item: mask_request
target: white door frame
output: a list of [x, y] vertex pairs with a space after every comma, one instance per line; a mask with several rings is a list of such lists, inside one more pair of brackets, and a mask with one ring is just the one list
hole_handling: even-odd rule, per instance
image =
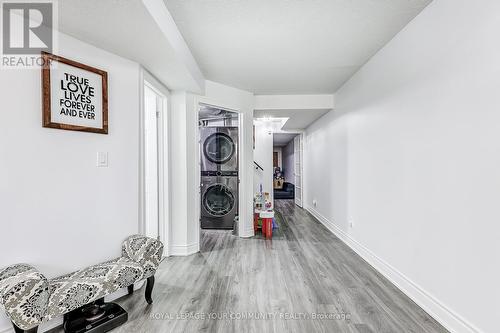
[[[300, 187], [301, 191], [300, 196], [301, 194], [301, 203], [300, 207], [303, 208], [304, 205], [306, 201], [305, 201], [304, 197], [305, 193], [304, 186], [305, 182], [304, 181], [304, 149], [305, 147], [304, 142], [305, 134], [305, 130], [301, 129], [289, 129], [285, 130], [281, 130], [273, 133], [273, 134], [286, 133], [294, 134], [295, 132], [298, 136], [300, 141], [301, 146], [300, 153], [299, 159], [300, 157], [300, 176], [301, 182]], [[295, 177], [295, 159], [295, 155], [294, 158], [294, 179]], [[295, 137], [294, 139], [294, 156], [295, 154]]]
[[[246, 200], [248, 200], [245, 195], [244, 178], [248, 175], [245, 167], [246, 163], [243, 152], [244, 142], [244, 131], [243, 120], [245, 115], [240, 111], [198, 99], [195, 100], [196, 112], [196, 119], [198, 124], [199, 114], [199, 109], [200, 105], [204, 105], [236, 113], [238, 114], [238, 124], [239, 128], [238, 135], [238, 193], [238, 203], [240, 235], [240, 238], [244, 233], [242, 226], [245, 222], [245, 215]], [[197, 203], [195, 210], [195, 214], [198, 224], [199, 230], [197, 242], [200, 244], [201, 236], [201, 186], [199, 186], [196, 195], [195, 201]], [[199, 179], [201, 185], [201, 168], [200, 137], [198, 129], [196, 140], [198, 144], [196, 152], [197, 156], [196, 160], [198, 161], [195, 166]]]
[[[304, 196], [306, 192], [304, 189], [304, 163], [305, 165], [304, 156], [304, 150], [305, 146], [304, 142], [305, 134], [305, 130], [301, 129], [288, 129], [286, 130], [282, 130], [272, 133], [275, 134], [284, 133], [288, 133], [292, 134], [296, 133], [299, 138], [301, 147], [300, 152], [300, 157], [299, 155], [300, 161], [300, 193], [301, 205], [298, 207], [304, 208], [305, 202]], [[293, 152], [294, 156], [293, 160], [294, 176], [294, 182], [295, 180], [295, 138], [293, 138]], [[297, 190], [297, 187], [294, 188]], [[295, 199], [294, 200], [296, 203]]]
[[304, 130], [301, 134], [300, 132], [301, 150], [301, 193], [302, 207], [303, 209], [306, 205], [307, 200], [306, 202], [305, 196], [307, 195], [305, 189], [306, 183], [305, 178], [306, 178], [304, 170], [305, 170], [305, 166], [308, 162], [304, 160], [306, 146], [305, 141], [305, 132]]
[[171, 226], [170, 219], [170, 194], [169, 149], [169, 145], [171, 141], [169, 137], [170, 131], [168, 130], [170, 122], [170, 104], [170, 92], [156, 79], [149, 73], [141, 67], [139, 84], [140, 94], [140, 105], [139, 130], [140, 136], [139, 159], [139, 233], [144, 234], [146, 230], [145, 189], [145, 131], [144, 88], [146, 85], [154, 91], [160, 96], [162, 107], [158, 114], [158, 129], [157, 133], [158, 139], [158, 206], [159, 236], [160, 240], [165, 244], [165, 256], [170, 256], [170, 230]]
[[[303, 143], [304, 133], [300, 133], [299, 135], [294, 138], [294, 179], [296, 183], [297, 178], [297, 174], [299, 175], [300, 183], [295, 185], [295, 204], [302, 208], [304, 203], [304, 199], [303, 194], [304, 194], [303, 183], [304, 185], [303, 176], [303, 172], [304, 168], [303, 166], [304, 162], [303, 157], [304, 156], [303, 151], [304, 144]], [[297, 192], [299, 192], [300, 201], [297, 200]], [[298, 160], [299, 168], [297, 171], [297, 161]], [[298, 141], [299, 148], [296, 146]], [[298, 159], [297, 158], [297, 153], [299, 154]], [[298, 187], [299, 191], [297, 191]]]

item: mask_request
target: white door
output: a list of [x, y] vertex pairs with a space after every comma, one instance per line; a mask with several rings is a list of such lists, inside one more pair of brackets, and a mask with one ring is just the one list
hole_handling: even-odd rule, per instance
[[295, 198], [295, 204], [302, 208], [302, 144], [301, 135], [297, 135], [294, 139], [294, 164]]
[[145, 210], [145, 234], [150, 237], [159, 238], [159, 180], [158, 167], [159, 163], [158, 134], [158, 117], [161, 107], [162, 100], [154, 90], [145, 84], [144, 89], [144, 179], [144, 192], [145, 196], [144, 200]]

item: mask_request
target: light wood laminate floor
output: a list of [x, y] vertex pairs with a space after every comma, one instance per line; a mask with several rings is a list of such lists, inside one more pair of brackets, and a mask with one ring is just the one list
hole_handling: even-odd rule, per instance
[[[172, 257], [165, 259], [157, 273], [152, 305], [148, 307], [144, 299], [144, 287], [130, 296], [125, 296], [117, 301], [129, 312], [129, 321], [112, 332], [350, 332], [354, 333], [383, 332], [448, 332], [433, 319], [304, 210], [295, 206], [292, 200], [276, 200], [279, 227], [272, 240], [265, 240], [259, 235], [250, 239], [241, 239], [232, 235], [229, 231], [211, 230], [202, 232], [201, 253], [186, 257]], [[252, 314], [260, 318], [249, 318]]]

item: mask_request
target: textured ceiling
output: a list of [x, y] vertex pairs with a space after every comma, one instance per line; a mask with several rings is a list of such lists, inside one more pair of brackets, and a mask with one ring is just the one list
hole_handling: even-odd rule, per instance
[[395, 35], [432, 0], [237, 0], [164, 0], [178, 27], [207, 79], [250, 91], [259, 94], [300, 94], [333, 93], [349, 78], [375, 53]]
[[296, 133], [274, 133], [273, 136], [273, 146], [280, 147], [286, 146], [289, 142], [293, 140], [293, 138], [298, 134]]

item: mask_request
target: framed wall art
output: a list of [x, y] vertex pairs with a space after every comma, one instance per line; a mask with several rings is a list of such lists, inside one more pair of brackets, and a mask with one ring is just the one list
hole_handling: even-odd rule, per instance
[[58, 129], [108, 134], [108, 99], [107, 72], [81, 63], [48, 53], [42, 52], [43, 63], [42, 70], [43, 127], [54, 128]]

